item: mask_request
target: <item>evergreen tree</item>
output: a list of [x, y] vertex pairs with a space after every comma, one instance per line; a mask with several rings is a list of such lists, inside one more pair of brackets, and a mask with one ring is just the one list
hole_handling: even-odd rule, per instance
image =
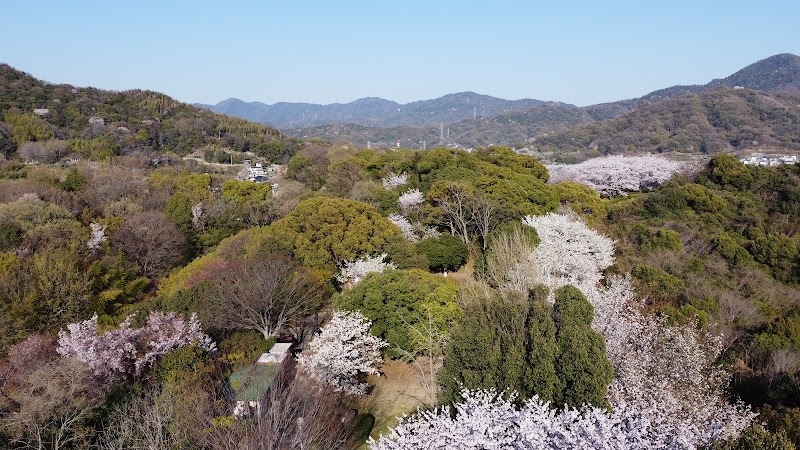
[[548, 289], [542, 285], [532, 289], [526, 301], [511, 291], [499, 291], [481, 285], [474, 297], [468, 300], [463, 323], [453, 331], [440, 378], [442, 389], [442, 403], [462, 402], [461, 389], [494, 389], [498, 392], [517, 392], [516, 399], [520, 404], [535, 395], [543, 400], [560, 406], [567, 405], [574, 408], [587, 404], [603, 406], [606, 391], [613, 376], [613, 368], [606, 355], [604, 337], [590, 328], [594, 314], [592, 306], [578, 289], [569, 285], [556, 291], [556, 301], [552, 310], [546, 303]]
[[552, 403], [558, 383], [558, 378], [555, 366], [555, 357], [558, 350], [556, 339], [556, 327], [548, 307], [545, 302], [548, 292], [544, 286], [540, 285], [530, 291], [529, 296], [529, 307], [527, 319], [526, 366], [521, 392], [527, 397], [538, 395], [542, 401]]
[[592, 330], [591, 325], [594, 314], [594, 308], [577, 288], [568, 285], [556, 290], [553, 317], [555, 323], [558, 351], [555, 361], [555, 369], [558, 376], [558, 385], [554, 396], [555, 404], [576, 407], [586, 404], [599, 406], [605, 403], [604, 396], [613, 377], [613, 367], [606, 355], [605, 341], [602, 335]]
[[[469, 388], [490, 387], [503, 391], [512, 377], [505, 375], [505, 360], [513, 361], [512, 365], [516, 365], [520, 357], [508, 353], [510, 347], [498, 331], [504, 316], [512, 317], [519, 311], [510, 311], [501, 304], [502, 300], [492, 297], [479, 298], [467, 307], [463, 321], [452, 334], [440, 378], [442, 402], [446, 404], [454, 403], [462, 400], [460, 393], [463, 387]], [[506, 330], [506, 335], [517, 336], [512, 330]]]

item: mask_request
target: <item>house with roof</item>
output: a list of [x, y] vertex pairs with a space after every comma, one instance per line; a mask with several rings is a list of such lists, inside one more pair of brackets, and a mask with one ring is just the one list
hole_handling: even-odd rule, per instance
[[239, 419], [260, 415], [262, 411], [262, 405], [269, 390], [275, 380], [280, 376], [287, 373], [293, 364], [293, 359], [290, 352], [291, 343], [275, 343], [268, 353], [263, 353], [254, 364], [249, 365], [235, 372], [230, 376], [229, 381], [234, 394], [234, 402], [233, 415]]

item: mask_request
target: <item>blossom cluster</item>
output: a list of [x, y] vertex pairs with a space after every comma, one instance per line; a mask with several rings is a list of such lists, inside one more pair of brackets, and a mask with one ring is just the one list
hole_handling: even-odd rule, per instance
[[606, 287], [598, 287], [587, 296], [595, 308], [596, 314], [593, 327], [605, 336], [608, 355], [616, 369], [607, 397], [613, 408], [627, 407], [645, 418], [665, 436], [670, 436], [679, 448], [697, 448], [704, 447], [715, 441], [736, 438], [752, 421], [756, 414], [740, 402], [730, 403], [724, 394], [731, 377], [730, 373], [716, 362], [723, 349], [722, 337], [700, 332], [695, 325], [668, 325], [666, 317], [644, 314], [634, 306], [634, 291], [630, 277], [616, 277], [609, 280]]
[[345, 262], [336, 278], [341, 284], [348, 283], [357, 284], [366, 274], [374, 272], [381, 273], [388, 268], [395, 268], [394, 264], [390, 262], [385, 262], [388, 255], [385, 253], [374, 257], [368, 256], [352, 261]]
[[382, 184], [385, 189], [390, 189], [401, 186], [407, 184], [408, 180], [408, 176], [406, 172], [401, 173], [399, 175], [391, 171], [387, 176], [382, 179]]
[[424, 202], [425, 198], [423, 193], [417, 189], [410, 189], [398, 197], [398, 204], [401, 211], [405, 214], [407, 214]]
[[475, 449], [564, 449], [568, 448], [591, 449], [648, 449], [681, 448], [661, 445], [670, 438], [663, 435], [644, 418], [621, 408], [609, 413], [602, 408], [588, 407], [579, 410], [566, 408], [558, 412], [537, 397], [527, 400], [521, 408], [515, 407], [513, 394], [507, 398], [492, 390], [462, 391], [464, 402], [454, 404], [455, 416], [445, 407], [436, 410], [420, 412], [410, 417], [402, 418], [397, 426], [377, 441], [369, 439], [370, 450]]
[[207, 351], [215, 351], [216, 347], [210, 337], [203, 333], [197, 317], [194, 313], [188, 322], [174, 312], [165, 313], [154, 311], [149, 313], [146, 324], [141, 327], [132, 326], [135, 315], [130, 315], [115, 329], [99, 333], [96, 314], [89, 319], [81, 322], [68, 325], [66, 330], [59, 331], [57, 352], [63, 356], [74, 357], [87, 365], [100, 378], [115, 379], [127, 375], [138, 376], [155, 363], [159, 357], [184, 346], [195, 345]]
[[588, 227], [581, 221], [576, 218], [561, 214], [549, 213], [543, 216], [527, 216], [522, 222], [536, 229], [541, 241], [532, 254], [533, 267], [538, 271], [537, 277], [539, 281], [553, 290], [565, 285], [573, 285], [586, 294], [601, 280], [603, 270], [613, 264], [613, 256], [614, 250], [613, 241]]
[[361, 374], [378, 374], [378, 367], [382, 360], [381, 350], [386, 347], [388, 343], [370, 334], [371, 321], [356, 311], [336, 311], [329, 322], [321, 328], [320, 333], [313, 338], [304, 352], [298, 356], [298, 363], [305, 374], [319, 382], [330, 385], [334, 390], [350, 395], [361, 395], [366, 393], [368, 386], [357, 379]]
[[417, 235], [414, 227], [407, 217], [398, 214], [392, 214], [387, 217], [392, 223], [399, 227], [403, 235], [408, 241], [412, 242], [416, 242], [420, 239]]
[[683, 168], [683, 163], [673, 161], [657, 156], [631, 156], [613, 155], [604, 157], [590, 159], [579, 164], [554, 166], [549, 167], [550, 181], [554, 183], [566, 181], [572, 181], [586, 185], [597, 191], [600, 195], [609, 197], [625, 195], [630, 192], [648, 191], [670, 179], [675, 173]]
[[87, 243], [87, 248], [91, 253], [95, 253], [99, 249], [103, 242], [107, 240], [105, 233], [107, 227], [105, 225], [101, 225], [97, 223], [92, 222], [90, 225], [91, 233], [90, 238]]

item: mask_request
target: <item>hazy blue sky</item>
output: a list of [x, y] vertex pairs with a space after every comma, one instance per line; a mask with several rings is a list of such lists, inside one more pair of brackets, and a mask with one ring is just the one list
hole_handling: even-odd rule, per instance
[[404, 103], [466, 90], [510, 99], [527, 98], [562, 101], [583, 105], [635, 97], [669, 85], [702, 83], [728, 75], [753, 62], [778, 53], [800, 53], [800, 1], [646, 1], [402, 1], [172, 1], [52, 1], [22, 0], [2, 3], [0, 60], [47, 81], [120, 90], [138, 88], [160, 91], [186, 102], [214, 103], [232, 96], [251, 101], [347, 102], [372, 95]]

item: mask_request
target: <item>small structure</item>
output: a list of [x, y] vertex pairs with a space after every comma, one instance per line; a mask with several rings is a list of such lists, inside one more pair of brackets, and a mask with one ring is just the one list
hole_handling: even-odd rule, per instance
[[235, 396], [235, 402], [233, 414], [238, 419], [261, 414], [261, 405], [274, 380], [291, 365], [293, 358], [289, 357], [292, 343], [275, 343], [269, 352], [261, 354], [256, 362], [237, 371], [230, 376], [229, 380]]
[[775, 166], [796, 164], [798, 161], [797, 155], [772, 156], [760, 155], [756, 155], [752, 156], [739, 158], [741, 162], [746, 165], [765, 166]]
[[254, 165], [250, 159], [244, 161], [244, 167], [238, 174], [238, 179], [242, 181], [265, 182], [272, 184], [271, 180], [277, 176], [281, 176], [285, 174], [285, 169], [284, 165], [274, 164], [265, 167], [262, 163], [255, 163]]

